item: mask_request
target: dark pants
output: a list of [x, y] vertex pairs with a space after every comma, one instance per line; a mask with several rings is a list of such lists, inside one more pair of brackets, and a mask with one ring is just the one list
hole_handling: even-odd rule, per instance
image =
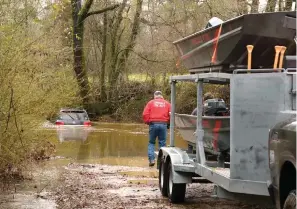
[[159, 146], [159, 150], [162, 146], [163, 148], [166, 144], [167, 132], [167, 123], [151, 123], [149, 126], [149, 135], [148, 154], [148, 159], [150, 160], [154, 160], [155, 158], [154, 154], [155, 148], [155, 144], [157, 136], [158, 138]]

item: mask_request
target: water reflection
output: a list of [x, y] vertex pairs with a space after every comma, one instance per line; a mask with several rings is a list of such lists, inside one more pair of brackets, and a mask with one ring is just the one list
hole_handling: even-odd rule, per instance
[[[52, 137], [52, 142], [56, 144], [56, 154], [82, 163], [97, 163], [114, 165], [141, 166], [147, 166], [147, 162], [148, 126], [140, 124], [127, 124], [105, 123], [98, 124], [90, 128], [88, 127], [59, 127], [56, 129], [59, 142], [56, 137]], [[184, 148], [187, 146], [186, 142], [177, 136], [176, 139], [176, 146]], [[169, 145], [169, 134], [167, 143]], [[157, 148], [157, 142], [156, 144], [156, 150]]]
[[73, 126], [61, 126], [57, 127], [57, 133], [59, 141], [62, 142], [70, 140], [83, 141], [84, 141], [87, 139], [88, 135], [89, 134], [91, 130], [89, 127]]
[[88, 159], [90, 155], [90, 141], [89, 140], [81, 142], [79, 148], [77, 156], [77, 160], [79, 160], [79, 161]]

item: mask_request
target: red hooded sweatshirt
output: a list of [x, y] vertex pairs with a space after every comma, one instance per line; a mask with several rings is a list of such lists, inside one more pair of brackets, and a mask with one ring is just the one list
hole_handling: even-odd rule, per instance
[[154, 122], [164, 122], [168, 123], [170, 121], [170, 117], [169, 113], [171, 110], [171, 104], [167, 101], [163, 99], [159, 98], [158, 99], [154, 99], [148, 102], [144, 109], [143, 114], [143, 119], [145, 123]]

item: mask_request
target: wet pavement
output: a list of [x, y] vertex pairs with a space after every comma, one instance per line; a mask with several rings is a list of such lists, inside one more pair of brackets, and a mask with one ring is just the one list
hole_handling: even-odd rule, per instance
[[[49, 141], [55, 145], [56, 152], [55, 157], [50, 160], [36, 164], [29, 165], [30, 170], [27, 172], [25, 181], [18, 183], [11, 183], [6, 186], [5, 184], [1, 185], [0, 208], [11, 209], [18, 208], [35, 209], [40, 208], [44, 209], [67, 208], [185, 208], [189, 209], [194, 208], [229, 208], [233, 209], [238, 208], [259, 208], [245, 205], [234, 201], [221, 200], [211, 197], [212, 194], [213, 184], [193, 184], [187, 186], [186, 202], [181, 205], [171, 205], [167, 199], [162, 197], [158, 188], [158, 171], [154, 168], [149, 168], [147, 158], [148, 126], [139, 124], [122, 124], [98, 123], [91, 127], [56, 127], [50, 124], [43, 124], [39, 131], [46, 132]], [[184, 148], [188, 146], [177, 134], [176, 139], [176, 146]]]

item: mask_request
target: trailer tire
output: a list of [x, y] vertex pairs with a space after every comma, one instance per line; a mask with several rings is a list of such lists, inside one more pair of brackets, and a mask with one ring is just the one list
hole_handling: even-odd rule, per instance
[[168, 195], [168, 178], [167, 163], [165, 162], [161, 159], [160, 161], [159, 174], [159, 186], [162, 196], [163, 196], [167, 197]]
[[296, 190], [292, 190], [287, 197], [284, 204], [284, 208], [282, 209], [296, 209]]
[[170, 161], [169, 160], [168, 167], [168, 196], [171, 203], [179, 203], [184, 202], [186, 190], [186, 184], [184, 183], [179, 184], [173, 183], [173, 176], [172, 165]]

